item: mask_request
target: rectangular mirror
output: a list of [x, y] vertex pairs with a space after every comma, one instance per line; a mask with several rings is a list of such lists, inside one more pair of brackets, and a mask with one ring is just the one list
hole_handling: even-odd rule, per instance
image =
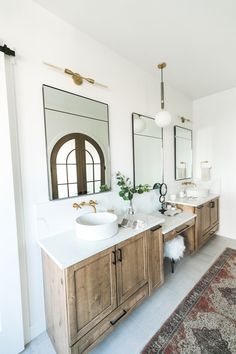
[[110, 190], [111, 179], [110, 174], [109, 128], [108, 105], [103, 103], [49, 86], [43, 84], [43, 92], [46, 142], [48, 171], [48, 179], [50, 200], [55, 199], [69, 198], [81, 195], [95, 194], [100, 192]]
[[175, 157], [175, 180], [191, 179], [193, 177], [192, 172], [192, 130], [178, 126], [174, 126], [174, 135]]
[[158, 182], [160, 184], [163, 180], [163, 138], [162, 129], [157, 126], [153, 118], [136, 113], [133, 113], [132, 116], [133, 149], [134, 179], [134, 185], [136, 186], [140, 184], [149, 184], [153, 188], [154, 184]]

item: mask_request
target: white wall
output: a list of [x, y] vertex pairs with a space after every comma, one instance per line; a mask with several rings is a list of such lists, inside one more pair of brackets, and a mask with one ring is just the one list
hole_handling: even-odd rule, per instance
[[[24, 296], [28, 291], [29, 305], [29, 315], [25, 320], [26, 340], [32, 338], [45, 329], [44, 317], [43, 292], [40, 251], [36, 241], [39, 236], [59, 231], [73, 224], [76, 212], [71, 208], [72, 200], [48, 202], [48, 192], [42, 94], [42, 84], [48, 84], [62, 89], [105, 102], [109, 104], [110, 123], [111, 159], [113, 175], [118, 170], [127, 175], [132, 176], [132, 150], [131, 127], [131, 113], [135, 111], [152, 117], [160, 106], [159, 79], [159, 73], [152, 77], [134, 65], [86, 35], [79, 32], [29, 0], [9, 0], [1, 4], [0, 21], [0, 27], [1, 39], [16, 50], [16, 59], [15, 72], [20, 148], [25, 232], [22, 237], [26, 248], [27, 274], [28, 280], [27, 289], [25, 283]], [[56, 72], [43, 65], [42, 60], [63, 67], [70, 68], [92, 77], [108, 85], [109, 89], [103, 89], [86, 84], [80, 87], [74, 85], [70, 77]], [[166, 87], [166, 105], [175, 119], [179, 114], [190, 118], [192, 114], [192, 105], [190, 100], [170, 87]], [[167, 183], [174, 185], [173, 127], [165, 128], [164, 137], [165, 159], [165, 174]], [[116, 195], [116, 206], [123, 207], [124, 203], [121, 198], [117, 197], [117, 193], [107, 193], [95, 198], [105, 207], [112, 203]], [[146, 210], [156, 208], [157, 200], [155, 192], [142, 196]]]
[[220, 180], [221, 184], [220, 213], [220, 229], [218, 233], [223, 236], [236, 239], [234, 227], [234, 220], [236, 213], [236, 207], [235, 203], [236, 197], [236, 165], [235, 161], [236, 149], [236, 141], [235, 137], [236, 127], [236, 88], [228, 90], [194, 101], [194, 120], [195, 142], [195, 156], [196, 176], [200, 178], [200, 161], [208, 160], [212, 165], [212, 176], [213, 188]]

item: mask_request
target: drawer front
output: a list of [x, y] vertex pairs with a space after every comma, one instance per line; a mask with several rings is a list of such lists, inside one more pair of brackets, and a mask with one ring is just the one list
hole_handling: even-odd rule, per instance
[[219, 224], [216, 225], [209, 231], [200, 238], [199, 247], [203, 246], [217, 231], [219, 228]]
[[168, 241], [172, 239], [178, 235], [185, 231], [189, 228], [195, 224], [195, 219], [190, 220], [190, 221], [179, 226], [175, 229], [163, 235], [163, 239], [164, 241]]
[[130, 298], [126, 301], [109, 315], [95, 327], [90, 331], [71, 347], [71, 354], [79, 354], [86, 353], [110, 332], [112, 331], [114, 327], [120, 323], [122, 319], [126, 318], [132, 310], [140, 304], [148, 295], [148, 285], [146, 285], [138, 291]]

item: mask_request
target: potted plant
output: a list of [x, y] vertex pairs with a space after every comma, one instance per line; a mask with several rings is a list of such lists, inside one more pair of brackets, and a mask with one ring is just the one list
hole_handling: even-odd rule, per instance
[[134, 214], [133, 203], [133, 197], [135, 193], [141, 194], [145, 192], [149, 192], [151, 187], [147, 184], [143, 184], [145, 185], [139, 184], [138, 186], [134, 187], [131, 182], [130, 178], [126, 177], [119, 172], [116, 173], [117, 185], [120, 187], [119, 196], [123, 198], [123, 200], [131, 202], [130, 203], [130, 204], [128, 212], [130, 214]]

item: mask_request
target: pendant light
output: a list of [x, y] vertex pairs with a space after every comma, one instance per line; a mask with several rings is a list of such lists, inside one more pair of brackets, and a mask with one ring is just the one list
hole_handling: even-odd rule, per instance
[[163, 62], [163, 63], [158, 64], [158, 67], [161, 71], [161, 111], [156, 114], [155, 121], [156, 125], [162, 128], [168, 126], [171, 122], [171, 116], [169, 112], [165, 110], [164, 109], [164, 89], [163, 74], [163, 70], [166, 66], [166, 63]]

